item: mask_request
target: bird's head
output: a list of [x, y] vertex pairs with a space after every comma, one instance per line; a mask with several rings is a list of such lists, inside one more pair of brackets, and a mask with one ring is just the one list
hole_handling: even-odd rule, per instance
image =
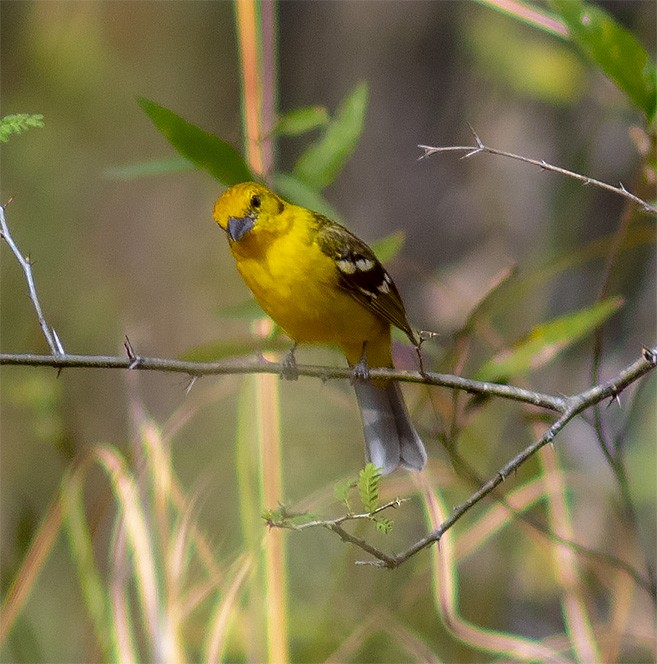
[[276, 220], [285, 208], [285, 202], [263, 185], [253, 182], [247, 182], [232, 186], [219, 197], [214, 206], [213, 217], [218, 224], [227, 234], [231, 244], [238, 242], [254, 231], [265, 232], [276, 223]]

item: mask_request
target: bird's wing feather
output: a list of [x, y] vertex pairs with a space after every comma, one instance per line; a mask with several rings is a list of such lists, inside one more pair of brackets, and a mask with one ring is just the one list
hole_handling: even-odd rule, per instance
[[338, 285], [351, 296], [378, 316], [394, 325], [406, 333], [413, 343], [418, 344], [407, 320], [404, 306], [393, 280], [368, 246], [342, 226], [319, 214], [315, 214], [315, 221], [317, 225], [316, 241], [322, 252], [334, 261], [338, 275]]

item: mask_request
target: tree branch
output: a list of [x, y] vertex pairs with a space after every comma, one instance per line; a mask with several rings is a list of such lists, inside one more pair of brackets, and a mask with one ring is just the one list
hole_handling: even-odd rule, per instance
[[[559, 418], [534, 442], [513, 458], [500, 470], [465, 501], [453, 509], [451, 515], [438, 527], [398, 554], [389, 554], [346, 532], [342, 526], [349, 516], [326, 521], [316, 520], [303, 525], [305, 527], [322, 526], [334, 531], [344, 540], [353, 544], [372, 556], [374, 560], [360, 561], [359, 563], [394, 569], [423, 549], [439, 541], [443, 534], [450, 528], [476, 504], [489, 494], [526, 461], [545, 445], [552, 442], [568, 423], [585, 410], [608, 398], [615, 399], [623, 390], [657, 366], [657, 346], [651, 349], [643, 348], [641, 357], [620, 372], [613, 378], [604, 383], [572, 396], [563, 398], [563, 409]], [[648, 583], [642, 587], [650, 587]]]
[[34, 307], [41, 328], [47, 343], [54, 355], [64, 355], [65, 352], [55, 330], [48, 325], [45, 319], [37, 294], [32, 271], [30, 258], [23, 255], [14, 241], [10, 233], [5, 216], [5, 206], [0, 206], [0, 238], [5, 240], [22, 268], [27, 284], [30, 298]]
[[[270, 362], [262, 358], [254, 360], [216, 362], [195, 362], [161, 358], [143, 357], [131, 354], [125, 357], [117, 356], [93, 356], [66, 354], [51, 355], [0, 353], [0, 365], [29, 366], [47, 366], [59, 369], [71, 368], [123, 369], [181, 373], [196, 377], [215, 375], [267, 373], [285, 375], [285, 363]], [[473, 380], [449, 374], [382, 368], [370, 368], [370, 378], [387, 378], [403, 382], [445, 387], [486, 396], [495, 396], [532, 405], [552, 411], [563, 412], [566, 406], [564, 397], [545, 394], [509, 385]], [[323, 379], [352, 379], [351, 368], [305, 365], [298, 365], [298, 375]]]
[[463, 158], [467, 158], [482, 153], [487, 153], [506, 157], [540, 167], [541, 169], [561, 174], [580, 181], [585, 185], [592, 185], [624, 197], [638, 205], [647, 212], [657, 215], [657, 208], [627, 190], [620, 182], [618, 187], [548, 163], [544, 160], [538, 160], [504, 151], [484, 145], [484, 144], [471, 126], [469, 127], [476, 141], [476, 146], [458, 146], [436, 147], [424, 145], [417, 146], [425, 152], [418, 159], [423, 159], [437, 153], [446, 152], [466, 152]]

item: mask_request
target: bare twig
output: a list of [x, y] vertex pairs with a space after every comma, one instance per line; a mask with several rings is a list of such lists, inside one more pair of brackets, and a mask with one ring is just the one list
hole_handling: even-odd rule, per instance
[[358, 520], [370, 520], [379, 513], [389, 509], [396, 509], [408, 499], [396, 498], [395, 499], [379, 506], [371, 512], [363, 513], [349, 513], [333, 519], [315, 519], [306, 521], [299, 523], [295, 523], [291, 519], [301, 516], [305, 516], [305, 513], [289, 513], [283, 510], [281, 514], [281, 519], [271, 516], [266, 519], [266, 523], [271, 527], [275, 527], [300, 531], [310, 528], [317, 527], [324, 527], [332, 530], [346, 522]]
[[14, 241], [10, 233], [5, 216], [5, 206], [0, 206], [0, 238], [5, 240], [18, 261], [24, 273], [28, 288], [30, 298], [32, 302], [41, 328], [48, 345], [55, 356], [61, 356], [65, 354], [64, 348], [55, 331], [48, 324], [43, 313], [37, 294], [33, 276], [31, 259], [27, 256], [23, 255]]
[[537, 160], [486, 146], [481, 140], [472, 127], [470, 127], [476, 142], [476, 146], [458, 146], [436, 147], [424, 145], [417, 146], [425, 152], [418, 159], [423, 159], [437, 153], [454, 151], [466, 153], [463, 158], [467, 158], [482, 153], [487, 153], [506, 157], [537, 166], [544, 170], [561, 174], [575, 179], [586, 185], [593, 185], [597, 187], [614, 193], [632, 201], [650, 213], [657, 214], [657, 208], [627, 190], [621, 182], [618, 186], [611, 185], [584, 175], [552, 165], [544, 160]]

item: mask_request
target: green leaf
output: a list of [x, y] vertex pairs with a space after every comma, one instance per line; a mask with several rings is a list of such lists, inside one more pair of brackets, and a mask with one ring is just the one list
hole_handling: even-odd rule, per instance
[[499, 354], [480, 367], [475, 376], [479, 380], [488, 380], [505, 379], [532, 371], [548, 363], [561, 351], [587, 335], [604, 322], [622, 306], [623, 300], [619, 297], [612, 297], [590, 307], [556, 318], [533, 329], [527, 336], [516, 343], [512, 349]]
[[319, 127], [327, 125], [329, 121], [329, 115], [325, 106], [308, 106], [290, 111], [280, 116], [274, 131], [277, 135], [296, 136], [308, 132]]
[[349, 498], [349, 494], [354, 485], [353, 479], [347, 479], [349, 480], [338, 481], [334, 486], [334, 494], [336, 498], [339, 502], [343, 503], [349, 513], [352, 511], [350, 502]]
[[[570, 44], [542, 35], [527, 31], [524, 27], [501, 16], [491, 15], [487, 12], [478, 12], [473, 15], [462, 37], [476, 61], [477, 69], [487, 77], [507, 85], [515, 92], [553, 104], [571, 104], [580, 99], [585, 92], [586, 65], [578, 53], [571, 48]], [[492, 3], [491, 8], [501, 9]]]
[[315, 190], [320, 190], [333, 182], [346, 163], [353, 152], [362, 133], [367, 106], [368, 88], [366, 83], [360, 82], [343, 101], [337, 111], [334, 118], [329, 122], [323, 135], [314, 143], [308, 147], [295, 164], [294, 173], [299, 179]]
[[563, 37], [563, 27], [558, 19], [550, 13], [546, 11], [540, 6], [534, 3], [525, 2], [507, 3], [500, 3], [499, 0], [474, 0], [478, 3], [512, 18], [531, 27], [544, 31], [552, 36]]
[[285, 199], [292, 203], [302, 206], [319, 213], [339, 223], [343, 223], [339, 214], [326, 200], [319, 191], [311, 187], [293, 175], [285, 173], [275, 173], [273, 180], [274, 189]]
[[387, 518], [376, 518], [374, 520], [376, 525], [376, 529], [380, 532], [384, 534], [389, 534], [393, 527], [393, 521]]
[[196, 168], [195, 164], [183, 157], [173, 157], [173, 158], [154, 160], [149, 160], [141, 162], [108, 168], [104, 172], [105, 177], [114, 180], [132, 180], [147, 176], [159, 175], [171, 173], [190, 171]]
[[381, 480], [380, 469], [370, 462], [359, 472], [358, 487], [360, 499], [366, 512], [371, 513], [377, 508], [379, 501], [379, 488]]
[[210, 173], [213, 177], [226, 186], [230, 186], [245, 181], [253, 180], [254, 177], [245, 161], [236, 149], [215, 135], [211, 134], [188, 122], [171, 111], [143, 97], [138, 97], [137, 101], [156, 127], [181, 155], [199, 167]]
[[573, 41], [619, 88], [625, 92], [636, 106], [645, 114], [649, 121], [653, 119], [657, 102], [657, 70], [644, 47], [631, 32], [617, 23], [614, 18], [599, 6], [584, 3], [582, 0], [551, 0], [550, 4], [559, 14], [567, 26]]
[[371, 247], [379, 261], [382, 263], [392, 260], [401, 250], [405, 241], [405, 232], [400, 230], [371, 243]]
[[43, 115], [39, 114], [11, 114], [0, 119], [0, 142], [8, 143], [9, 137], [13, 134], [19, 134], [24, 132], [31, 128], [41, 128], [44, 126]]

